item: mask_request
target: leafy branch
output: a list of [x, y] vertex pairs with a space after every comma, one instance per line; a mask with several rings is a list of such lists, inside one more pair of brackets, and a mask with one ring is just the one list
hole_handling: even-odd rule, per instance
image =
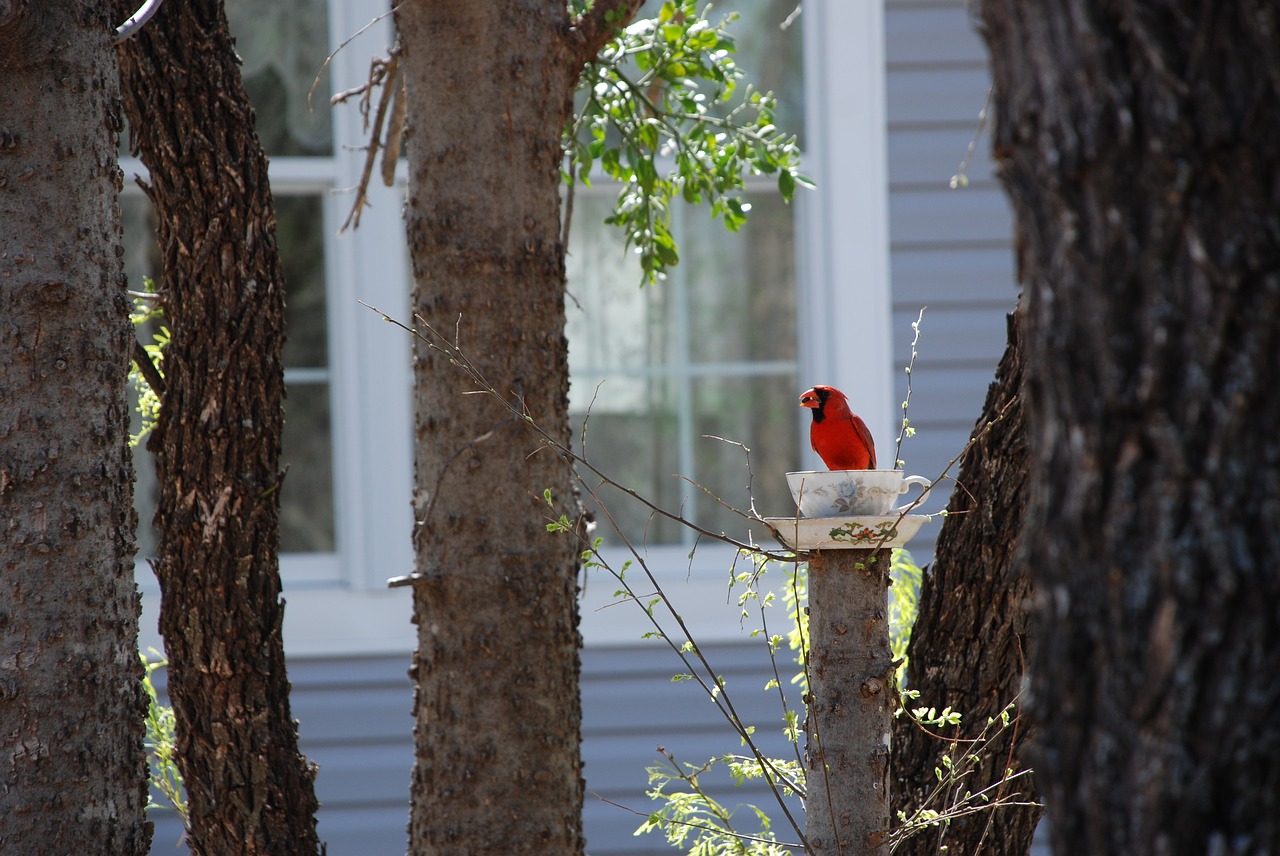
[[153, 428], [159, 415], [164, 388], [164, 378], [162, 366], [163, 353], [170, 340], [170, 331], [160, 323], [164, 316], [162, 305], [153, 280], [146, 276], [143, 292], [129, 292], [134, 304], [129, 317], [136, 331], [141, 332], [151, 330], [151, 343], [144, 345], [135, 338], [129, 378], [138, 398], [137, 411], [142, 420], [138, 433], [130, 435], [130, 446], [137, 446]]
[[1008, 703], [996, 717], [990, 717], [978, 736], [969, 739], [947, 738], [934, 729], [960, 726], [961, 714], [948, 707], [940, 712], [930, 708], [906, 709], [905, 704], [919, 695], [904, 691], [904, 711], [917, 725], [948, 745], [934, 771], [938, 783], [911, 814], [900, 810], [897, 817], [899, 824], [889, 834], [889, 853], [895, 852], [908, 838], [931, 832], [937, 835], [939, 853], [946, 850], [944, 839], [952, 821], [983, 812], [988, 813], [986, 836], [997, 809], [1037, 805], [1015, 789], [1032, 771], [1028, 769], [1016, 770], [1006, 766], [999, 780], [975, 787], [971, 783], [985, 756], [994, 751], [1004, 732], [1018, 727], [1018, 717], [1014, 716], [1015, 702]]
[[[586, 67], [579, 84], [585, 101], [565, 132], [566, 167], [563, 176], [571, 190], [576, 181], [588, 184], [594, 166], [621, 185], [615, 209], [605, 222], [622, 228], [628, 246], [637, 250], [645, 282], [654, 283], [679, 261], [679, 251], [671, 231], [671, 203], [679, 198], [690, 204], [709, 202], [712, 215], [734, 232], [745, 223], [750, 206], [741, 199], [748, 175], [776, 175], [781, 198], [789, 202], [798, 186], [810, 183], [799, 171], [799, 148], [795, 138], [775, 126], [776, 99], [746, 84], [740, 99], [735, 98], [745, 74], [734, 61], [735, 42], [727, 27], [738, 17], [731, 14], [713, 24], [692, 0], [666, 0], [655, 17], [641, 20], [622, 30]], [[571, 217], [571, 205], [566, 205], [566, 221]]]
[[[152, 788], [159, 792], [167, 804], [157, 802], [148, 794], [147, 810], [171, 808], [177, 813], [185, 829], [190, 830], [188, 808], [183, 789], [183, 779], [176, 760], [176, 721], [173, 709], [160, 703], [152, 678], [154, 671], [167, 667], [168, 663], [165, 659], [149, 660], [146, 654], [139, 653], [144, 667], [143, 688], [149, 701], [145, 721], [145, 744], [150, 764], [150, 781]], [[153, 649], [152, 653], [161, 656]]]
[[[690, 854], [733, 854], [737, 856], [776, 856], [788, 852], [784, 848], [801, 846], [778, 842], [768, 815], [754, 806], [748, 806], [760, 828], [756, 833], [746, 833], [735, 825], [736, 809], [730, 809], [714, 798], [701, 783], [701, 777], [722, 763], [738, 783], [768, 775], [753, 758], [729, 755], [711, 759], [701, 766], [678, 763], [671, 753], [659, 746], [665, 762], [648, 768], [651, 789], [646, 793], [651, 799], [662, 802], [662, 808], [650, 815], [635, 834], [661, 830], [672, 847], [687, 848]], [[794, 779], [803, 779], [803, 768], [798, 765], [789, 771]]]

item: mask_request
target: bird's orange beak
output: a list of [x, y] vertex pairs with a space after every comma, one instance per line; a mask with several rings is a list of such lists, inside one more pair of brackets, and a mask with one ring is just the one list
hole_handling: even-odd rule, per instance
[[807, 408], [815, 409], [819, 407], [820, 403], [819, 399], [815, 392], [811, 389], [802, 394], [799, 399], [800, 406]]

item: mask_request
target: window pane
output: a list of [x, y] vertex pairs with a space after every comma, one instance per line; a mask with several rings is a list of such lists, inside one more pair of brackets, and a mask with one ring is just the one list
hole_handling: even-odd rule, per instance
[[751, 206], [747, 223], [737, 234], [729, 232], [704, 210], [686, 209], [681, 232], [683, 259], [675, 275], [688, 277], [689, 286], [691, 337], [691, 357], [695, 362], [792, 361], [796, 355], [794, 232], [792, 220], [794, 209], [775, 194], [753, 193], [744, 197]]
[[[588, 415], [586, 409], [572, 413], [573, 446], [610, 477], [667, 510], [678, 511], [688, 487], [674, 475], [679, 471], [678, 429], [679, 402], [675, 383], [671, 379], [581, 375], [573, 378], [573, 386], [598, 391]], [[682, 528], [660, 517], [650, 517], [649, 511], [636, 500], [612, 489], [602, 488], [599, 497], [628, 538], [638, 545], [681, 542]], [[609, 544], [621, 543], [613, 527], [587, 497], [583, 503], [598, 515], [597, 533]], [[586, 420], [585, 442], [582, 430]]]
[[[750, 447], [757, 509], [763, 514], [788, 514], [790, 503], [783, 473], [795, 467], [798, 454], [795, 361], [794, 243], [790, 209], [773, 194], [750, 194], [755, 221], [734, 235], [698, 208], [681, 208], [672, 221], [683, 259], [664, 283], [641, 288], [639, 266], [616, 229], [603, 223], [612, 201], [606, 187], [599, 186], [577, 198], [568, 264], [571, 411], [579, 430], [590, 409], [585, 451], [591, 461], [623, 485], [703, 526], [744, 538], [748, 525], [679, 474], [710, 490], [727, 503], [744, 510], [750, 507], [746, 461], [741, 447], [702, 436], [708, 433]], [[605, 495], [629, 538], [650, 543], [691, 543], [694, 534], [674, 524], [650, 520], [647, 510], [623, 494]], [[598, 533], [612, 544], [618, 540], [604, 521]]]
[[760, 91], [773, 92], [778, 101], [776, 112], [776, 125], [789, 134], [796, 133], [803, 148], [804, 112], [802, 24], [798, 16], [791, 18], [802, 6], [802, 0], [730, 0], [713, 5], [712, 16], [736, 11], [741, 18], [732, 24], [730, 32], [734, 34], [737, 48], [736, 61], [748, 74], [748, 80]]
[[327, 71], [321, 76], [313, 96], [308, 96], [329, 52], [328, 0], [297, 0], [287, 3], [264, 3], [259, 0], [227, 0], [225, 7], [231, 30], [236, 39], [236, 48], [243, 61], [242, 71], [243, 83], [257, 112], [257, 131], [268, 154], [288, 156], [322, 156], [332, 154], [332, 135], [329, 76]]
[[[761, 516], [787, 516], [795, 512], [784, 474], [797, 468], [799, 412], [794, 372], [783, 375], [704, 379], [694, 383], [694, 401], [697, 438], [695, 458], [698, 482], [724, 503], [743, 512], [750, 510], [753, 497], [756, 510]], [[768, 531], [757, 524], [750, 526], [746, 520], [701, 491], [694, 494], [698, 523], [705, 528], [745, 539], [749, 527], [757, 542], [770, 539]], [[707, 437], [720, 437], [745, 445], [750, 451], [749, 461], [742, 447]]]
[[328, 384], [293, 384], [288, 387], [285, 403], [285, 423], [282, 445], [282, 466], [287, 472], [281, 493], [280, 523], [282, 552], [332, 552], [335, 548], [335, 535], [330, 398]]
[[[278, 243], [286, 273], [286, 421], [282, 450], [283, 464], [290, 467], [281, 495], [281, 544], [283, 552], [334, 551], [335, 545], [332, 439], [327, 360], [322, 202], [317, 196], [277, 197]], [[129, 193], [121, 198], [126, 270], [132, 290], [141, 290], [144, 275], [158, 278], [161, 263], [155, 241], [154, 215], [148, 199]], [[141, 447], [134, 450], [134, 463], [138, 478], [134, 501], [139, 517], [139, 555], [154, 554], [155, 534], [151, 525], [157, 494], [152, 456]], [[149, 342], [147, 331], [139, 332], [139, 341]], [[135, 413], [133, 431], [140, 427]]]
[[[645, 371], [652, 365], [680, 363], [682, 357], [675, 294], [669, 283], [641, 288], [641, 270], [634, 254], [625, 250], [623, 235], [617, 227], [605, 224], [614, 197], [598, 193], [585, 193], [579, 188], [566, 264], [569, 296], [567, 308], [571, 375], [571, 406], [577, 411], [585, 408], [594, 384], [580, 384], [577, 379], [601, 371]], [[601, 183], [606, 193], [613, 188]]]
[[292, 196], [276, 195], [275, 202], [278, 222], [277, 237], [286, 283], [286, 308], [285, 313], [287, 337], [284, 349], [284, 361], [287, 368], [325, 367], [328, 363], [325, 262], [323, 199], [318, 196]]

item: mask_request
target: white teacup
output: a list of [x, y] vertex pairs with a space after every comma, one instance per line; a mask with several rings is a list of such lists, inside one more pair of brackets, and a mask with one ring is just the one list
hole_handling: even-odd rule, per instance
[[[864, 516], [881, 516], [901, 513], [922, 504], [928, 498], [930, 481], [922, 476], [905, 476], [901, 470], [836, 470], [832, 471], [806, 471], [786, 473], [789, 487], [803, 517], [810, 518]], [[892, 507], [896, 499], [907, 491], [911, 485], [922, 486], [922, 492], [919, 497], [898, 507]]]

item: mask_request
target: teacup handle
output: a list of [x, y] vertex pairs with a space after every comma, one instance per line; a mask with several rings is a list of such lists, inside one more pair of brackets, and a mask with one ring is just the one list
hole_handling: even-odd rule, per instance
[[911, 485], [920, 485], [923, 489], [921, 495], [917, 498], [902, 505], [893, 508], [887, 513], [901, 513], [918, 507], [926, 501], [930, 492], [930, 480], [922, 476], [908, 476], [903, 479], [900, 493], [906, 493]]

